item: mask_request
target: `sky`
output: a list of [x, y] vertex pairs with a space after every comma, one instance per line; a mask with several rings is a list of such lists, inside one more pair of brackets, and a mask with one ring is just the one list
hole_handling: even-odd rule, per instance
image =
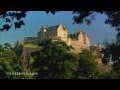
[[51, 14], [47, 14], [43, 11], [29, 11], [27, 14], [27, 15], [24, 20], [25, 22], [25, 26], [23, 26], [19, 29], [15, 30], [15, 28], [13, 27], [8, 31], [0, 32], [0, 43], [4, 44], [4, 43], [8, 42], [12, 44], [13, 47], [14, 45], [17, 40], [22, 41], [24, 40], [24, 37], [37, 37], [37, 33], [39, 32], [41, 27], [44, 26], [54, 26], [59, 24], [60, 22], [63, 26], [67, 26], [67, 27], [69, 31], [69, 33], [72, 33], [78, 31], [85, 30], [89, 37], [91, 42], [91, 45], [94, 45], [98, 43], [98, 42], [102, 43], [106, 40], [104, 39], [110, 40], [115, 39], [116, 33], [113, 27], [112, 29], [110, 25], [108, 25], [104, 24], [104, 22], [106, 18], [106, 16], [98, 14], [96, 14], [96, 20], [90, 25], [89, 26], [84, 23], [81, 25], [77, 24], [73, 24], [74, 21], [72, 20], [73, 16], [72, 11], [65, 11], [57, 12], [55, 15]]

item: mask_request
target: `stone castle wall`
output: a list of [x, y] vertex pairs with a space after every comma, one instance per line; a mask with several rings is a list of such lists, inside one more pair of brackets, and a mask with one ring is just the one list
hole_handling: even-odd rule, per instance
[[72, 51], [76, 53], [78, 53], [83, 49], [90, 49], [90, 40], [86, 33], [82, 31], [81, 32], [73, 33], [74, 34], [70, 35], [71, 41], [71, 46], [75, 49], [70, 51]]
[[38, 37], [25, 37], [24, 39], [24, 43], [32, 43], [30, 42], [34, 43], [37, 43], [38, 41]]

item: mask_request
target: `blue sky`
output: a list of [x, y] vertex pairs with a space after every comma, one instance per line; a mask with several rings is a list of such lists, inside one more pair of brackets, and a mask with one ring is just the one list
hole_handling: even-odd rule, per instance
[[29, 13], [28, 11], [26, 18], [24, 20], [26, 25], [24, 26], [20, 29], [15, 30], [14, 27], [12, 28], [8, 31], [0, 32], [0, 43], [2, 43], [2, 44], [6, 42], [8, 42], [12, 44], [13, 46], [14, 44], [17, 40], [21, 41], [24, 40], [24, 37], [29, 36], [27, 37], [34, 36], [32, 37], [37, 36], [37, 33], [41, 30], [39, 29], [43, 26], [47, 26], [45, 25], [49, 26], [53, 25], [54, 26], [60, 23], [64, 26], [68, 26], [67, 27], [69, 31], [69, 33], [71, 33], [77, 31], [86, 30], [87, 33], [91, 41], [91, 45], [96, 44], [98, 42], [103, 43], [105, 39], [105, 38], [109, 40], [114, 39], [115, 39], [116, 33], [113, 27], [112, 29], [110, 25], [108, 25], [104, 24], [104, 23], [106, 16], [102, 15], [96, 14], [96, 20], [89, 26], [88, 26], [85, 24], [80, 25], [76, 24], [73, 24], [73, 20], [72, 19], [73, 15], [71, 11], [64, 11], [58, 12], [54, 15], [50, 14], [47, 14], [43, 11], [39, 12], [41, 11], [30, 11]]

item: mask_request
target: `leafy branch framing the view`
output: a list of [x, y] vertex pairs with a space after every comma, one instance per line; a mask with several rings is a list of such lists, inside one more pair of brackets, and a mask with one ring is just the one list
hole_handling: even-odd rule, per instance
[[[81, 24], [85, 22], [87, 22], [85, 23], [89, 25], [91, 24], [94, 19], [95, 21], [95, 13], [103, 14], [107, 16], [107, 20], [106, 18], [105, 23], [111, 25], [111, 26], [116, 28], [116, 30], [119, 30], [120, 26], [120, 16], [119, 18], [120, 14], [120, 11], [73, 11], [73, 14], [76, 14], [73, 16], [74, 24]], [[1, 19], [0, 27], [0, 31], [6, 31], [4, 30], [8, 31], [12, 26], [13, 23], [14, 25], [14, 27], [17, 28], [21, 28], [22, 25], [25, 25], [24, 21], [22, 19], [26, 17], [28, 11], [0, 11], [0, 21]], [[47, 15], [48, 14], [50, 13], [54, 14], [59, 11], [45, 11]]]

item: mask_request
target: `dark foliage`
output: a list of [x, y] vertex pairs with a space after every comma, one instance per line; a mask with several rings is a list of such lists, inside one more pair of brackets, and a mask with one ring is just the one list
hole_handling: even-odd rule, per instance
[[14, 25], [15, 28], [19, 28], [23, 25], [25, 25], [24, 21], [22, 19], [26, 17], [26, 12], [28, 11], [0, 11], [0, 20], [1, 22], [0, 27], [0, 31], [5, 31], [6, 30], [7, 31]]
[[[111, 26], [117, 28], [115, 29], [119, 29], [120, 27], [120, 20], [119, 15], [120, 17], [120, 11], [73, 11], [73, 15], [74, 13], [75, 15], [73, 18], [75, 24], [81, 24], [85, 22], [89, 25], [90, 24], [91, 24], [94, 19], [95, 21], [95, 13], [98, 13], [103, 14], [107, 16], [107, 19], [105, 21], [106, 24], [110, 24]], [[15, 28], [19, 28], [23, 25], [25, 25], [24, 20], [23, 22], [22, 18], [25, 18], [27, 13], [27, 11], [0, 11], [0, 19], [2, 20], [1, 24], [4, 20], [4, 23], [0, 29], [0, 31], [4, 31], [5, 30], [7, 31], [12, 27], [13, 23]], [[48, 14], [50, 13], [54, 14], [59, 11], [45, 11], [47, 15]]]

